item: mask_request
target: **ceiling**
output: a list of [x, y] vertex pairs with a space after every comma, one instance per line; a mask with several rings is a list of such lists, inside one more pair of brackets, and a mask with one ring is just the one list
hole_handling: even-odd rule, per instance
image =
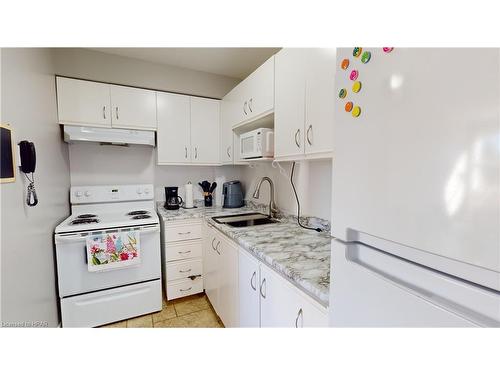
[[231, 77], [233, 78], [244, 79], [267, 59], [278, 51], [281, 48], [90, 48], [93, 50], [142, 60], [155, 63], [164, 64]]

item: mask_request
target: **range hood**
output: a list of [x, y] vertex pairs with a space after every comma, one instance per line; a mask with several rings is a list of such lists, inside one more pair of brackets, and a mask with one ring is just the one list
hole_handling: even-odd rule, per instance
[[64, 141], [68, 143], [79, 142], [95, 142], [103, 144], [122, 145], [142, 145], [155, 146], [155, 131], [139, 130], [133, 130], [110, 128], [104, 128], [81, 126], [76, 126], [64, 125]]

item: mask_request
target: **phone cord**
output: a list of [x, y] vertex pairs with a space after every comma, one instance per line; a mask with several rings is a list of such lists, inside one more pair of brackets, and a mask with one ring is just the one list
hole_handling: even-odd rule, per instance
[[29, 174], [25, 174], [27, 179], [30, 181], [27, 190], [26, 204], [29, 206], [36, 206], [38, 202], [38, 200], [34, 183], [34, 176], [32, 172], [32, 178], [30, 179], [28, 175]]

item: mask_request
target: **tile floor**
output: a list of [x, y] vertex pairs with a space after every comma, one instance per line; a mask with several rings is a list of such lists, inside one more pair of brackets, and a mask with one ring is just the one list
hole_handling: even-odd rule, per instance
[[199, 294], [178, 299], [172, 301], [168, 301], [163, 296], [163, 309], [158, 312], [102, 326], [104, 328], [167, 328], [171, 327], [180, 328], [223, 328], [224, 326], [214, 311], [204, 292]]

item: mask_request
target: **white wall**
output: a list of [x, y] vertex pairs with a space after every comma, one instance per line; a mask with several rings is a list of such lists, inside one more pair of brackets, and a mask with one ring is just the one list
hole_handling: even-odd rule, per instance
[[25, 139], [35, 143], [37, 154], [37, 161], [35, 179], [39, 203], [34, 207], [25, 206], [26, 178], [19, 171], [15, 183], [1, 184], [1, 242], [2, 318], [3, 322], [23, 322], [40, 321], [45, 322], [50, 326], [58, 326], [58, 310], [54, 261], [53, 232], [56, 225], [69, 214], [68, 195], [69, 183], [68, 146], [62, 142], [57, 120], [54, 71], [52, 56], [49, 49], [2, 49], [2, 71], [1, 90], [2, 122], [11, 124], [15, 143]]
[[[294, 180], [301, 206], [301, 215], [314, 216], [329, 220], [331, 216], [331, 169], [332, 165], [331, 160], [319, 160], [317, 161], [305, 161], [297, 162], [294, 174]], [[259, 162], [250, 167], [242, 167], [241, 180], [246, 189], [245, 194], [246, 199], [253, 200], [252, 196], [259, 179], [264, 176], [270, 177], [273, 181], [275, 185], [275, 200], [278, 207], [286, 213], [297, 215], [297, 207], [295, 197], [290, 182], [290, 177], [292, 162], [284, 162], [280, 164], [284, 170], [284, 175], [280, 173], [279, 168], [275, 168], [268, 162]], [[260, 198], [256, 202], [268, 204], [270, 199], [269, 190], [269, 184], [265, 181], [261, 188]]]
[[240, 80], [234, 78], [172, 66], [152, 63], [141, 60], [79, 48], [59, 48], [54, 50], [54, 55], [56, 67], [56, 73], [60, 75], [106, 82], [174, 92], [192, 95], [221, 98], [235, 86]]

